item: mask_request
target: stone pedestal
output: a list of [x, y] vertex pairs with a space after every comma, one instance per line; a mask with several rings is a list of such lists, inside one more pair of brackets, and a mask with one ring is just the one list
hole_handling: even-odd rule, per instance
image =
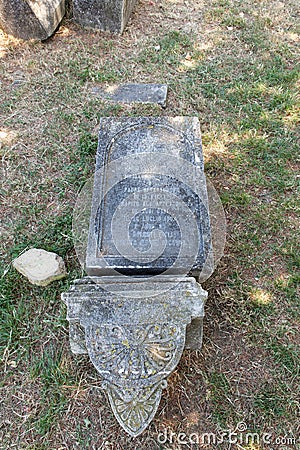
[[52, 35], [60, 23], [65, 13], [65, 0], [0, 0], [0, 25], [7, 33], [19, 38], [27, 40], [30, 39], [35, 39], [44, 40]]
[[120, 33], [122, 33], [128, 21], [130, 15], [137, 1], [138, 0], [73, 0], [73, 15], [75, 21], [83, 26], [105, 31]]

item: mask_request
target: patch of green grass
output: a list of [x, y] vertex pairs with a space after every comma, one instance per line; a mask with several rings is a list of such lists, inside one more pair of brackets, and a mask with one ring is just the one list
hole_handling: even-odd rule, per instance
[[[125, 112], [124, 111], [122, 105], [111, 103], [112, 104], [99, 103], [99, 99], [95, 100], [96, 101], [91, 101], [84, 105], [82, 112], [84, 117], [89, 121], [94, 120], [99, 121], [100, 117], [104, 117], [117, 116]], [[87, 132], [89, 131], [83, 130], [80, 139], [86, 140], [85, 139], [84, 135], [89, 133]], [[78, 146], [82, 145], [80, 142]]]
[[267, 35], [266, 31], [258, 22], [254, 22], [249, 26], [245, 27], [240, 34], [239, 37], [243, 43], [245, 43], [251, 51], [256, 52], [266, 51], [270, 50], [271, 45]]
[[71, 183], [78, 188], [81, 188], [87, 180], [88, 178], [92, 176], [94, 170], [95, 158], [97, 147], [98, 138], [90, 133], [88, 132], [83, 132], [80, 136], [78, 146], [71, 156], [70, 159], [70, 163], [65, 167], [66, 177], [66, 182]]
[[224, 7], [229, 8], [231, 5], [231, 1], [229, 0], [213, 0], [212, 5], [214, 8], [217, 7]]
[[72, 387], [76, 388], [78, 386], [79, 378], [78, 372], [75, 371], [69, 356], [69, 352], [65, 352], [65, 347], [58, 347], [53, 340], [50, 344], [46, 344], [43, 348], [42, 355], [31, 353], [30, 377], [39, 384], [41, 392], [40, 401], [40, 407], [36, 415], [32, 417], [28, 426], [34, 426], [41, 436], [45, 436], [56, 427], [56, 423], [65, 412], [72, 392]]
[[78, 78], [83, 82], [89, 81], [102, 83], [109, 82], [114, 82], [118, 81], [121, 77], [121, 73], [114, 69], [107, 70], [109, 69], [104, 68], [104, 66], [102, 70], [96, 70], [90, 67], [84, 67], [86, 68], [81, 68], [79, 72], [77, 74]]
[[70, 380], [70, 376], [62, 364], [63, 360], [63, 354], [61, 349], [50, 345], [45, 348], [42, 355], [32, 355], [31, 367], [30, 374], [33, 379], [38, 377], [45, 387], [57, 386], [61, 386], [68, 383]]
[[[300, 267], [300, 249], [299, 240], [298, 240], [296, 235], [292, 238], [284, 241], [282, 245], [278, 248], [278, 251], [282, 258], [285, 260], [288, 267], [291, 270], [299, 269]], [[296, 282], [299, 278], [299, 273], [295, 273], [296, 277], [294, 279]]]
[[61, 415], [65, 411], [68, 400], [62, 393], [54, 388], [52, 388], [43, 393], [42, 399], [42, 408], [39, 414], [38, 419], [34, 422], [37, 432], [43, 436], [51, 430], [55, 426]]
[[[26, 297], [29, 291], [23, 292], [20, 297], [20, 282], [12, 271], [8, 271], [5, 275], [4, 268], [0, 280], [0, 323], [1, 327], [0, 340], [1, 357], [4, 357], [6, 352], [8, 351], [10, 347], [14, 348], [17, 343], [21, 343], [20, 339], [22, 335], [26, 336], [28, 330], [32, 312], [26, 303]], [[35, 327], [31, 327], [33, 332]]]
[[76, 438], [81, 449], [89, 449], [91, 444], [91, 441], [92, 439], [88, 430], [88, 427], [89, 426], [78, 423], [76, 429]]
[[242, 17], [239, 16], [237, 11], [233, 11], [229, 14], [224, 14], [223, 18], [222, 19], [222, 24], [228, 27], [243, 28], [245, 28], [247, 25], [245, 21]]
[[[3, 383], [14, 373], [9, 370], [12, 361], [18, 368], [21, 364], [29, 372], [32, 378], [38, 380], [41, 386], [40, 406], [37, 414], [28, 421], [27, 426], [34, 426], [40, 435], [45, 435], [54, 427], [61, 414], [65, 411], [68, 400], [67, 392], [64, 386], [74, 383], [76, 375], [70, 371], [65, 361], [65, 357], [60, 347], [47, 344], [50, 334], [63, 337], [67, 324], [65, 317], [65, 309], [60, 299], [60, 294], [68, 288], [68, 280], [61, 280], [43, 288], [30, 285], [25, 279], [14, 270], [11, 269], [0, 278], [0, 357], [7, 365], [8, 369], [4, 378]], [[62, 338], [59, 343], [62, 345]]]
[[124, 74], [124, 70], [117, 63], [118, 59], [117, 57], [108, 64], [99, 64], [99, 61], [96, 60], [94, 56], [90, 55], [89, 57], [87, 56], [81, 59], [75, 58], [69, 61], [69, 65], [68, 65], [71, 75], [81, 82], [81, 84], [85, 83], [88, 81], [92, 82], [105, 83], [110, 82], [110, 83], [119, 81], [119, 80]]
[[163, 67], [168, 68], [173, 71], [176, 66], [188, 51], [193, 51], [193, 41], [190, 36], [182, 32], [176, 31], [171, 31], [157, 40], [150, 41], [148, 47], [140, 52], [138, 59], [139, 63], [149, 67], [149, 65], [153, 66], [159, 64], [163, 65]]
[[264, 418], [267, 419], [286, 416], [288, 413], [288, 406], [286, 402], [286, 390], [284, 386], [280, 383], [270, 383], [266, 382], [262, 387], [255, 397], [254, 403], [255, 407], [259, 408]]
[[[34, 247], [57, 253], [62, 257], [65, 257], [73, 252], [72, 223], [72, 212], [71, 208], [69, 210], [64, 212], [64, 214], [60, 216], [48, 217], [44, 219], [40, 219], [38, 227], [39, 227], [38, 232], [32, 235], [24, 226], [26, 222], [17, 223], [14, 231], [15, 237], [15, 245], [9, 249], [9, 253], [12, 259], [16, 258], [24, 250]], [[27, 221], [32, 215], [32, 208], [27, 211], [28, 216]]]
[[300, 277], [299, 273], [293, 273], [288, 275], [286, 279], [279, 279], [275, 280], [274, 284], [276, 289], [282, 293], [283, 293], [288, 302], [287, 308], [289, 313], [296, 317], [298, 317], [299, 296]]
[[48, 448], [47, 444], [44, 444], [40, 443], [42, 444], [38, 444], [34, 445], [36, 444], [31, 445], [31, 444], [25, 447], [21, 447], [23, 448], [19, 450], [49, 450], [49, 446]]
[[14, 358], [19, 359], [31, 353], [31, 349], [45, 337], [51, 328], [57, 332], [65, 327], [65, 312], [63, 306], [60, 302], [60, 293], [65, 289], [67, 289], [69, 281], [66, 279], [55, 282], [46, 287], [40, 287], [31, 285], [27, 280], [13, 269], [11, 269], [6, 272], [3, 266], [0, 282], [0, 325], [1, 329], [0, 338], [0, 357], [5, 358], [10, 353], [16, 352]]
[[80, 135], [79, 139], [78, 150], [74, 156], [79, 156], [83, 158], [86, 156], [91, 156], [95, 157], [95, 150], [97, 149], [98, 137], [91, 134], [91, 133], [86, 132]]
[[251, 203], [252, 199], [252, 197], [249, 193], [245, 192], [241, 192], [240, 189], [233, 189], [228, 192], [223, 192], [221, 198], [223, 206], [224, 205], [229, 205], [232, 207], [243, 206], [247, 206]]
[[[221, 66], [217, 61], [213, 61], [208, 64], [200, 61], [193, 69], [187, 72], [188, 80], [183, 79], [182, 87], [187, 98], [196, 94], [196, 90], [200, 89], [205, 99], [214, 104], [215, 119], [227, 117], [227, 122], [238, 131], [256, 129], [262, 133], [266, 132], [279, 135], [283, 134], [282, 114], [292, 109], [297, 102], [297, 98], [290, 89], [299, 77], [299, 68], [289, 69], [281, 57], [276, 55], [268, 57], [263, 63], [254, 61], [245, 57], [243, 62], [244, 68], [234, 72], [236, 76], [232, 77], [232, 67], [236, 68], [242, 62], [232, 57], [228, 57]], [[230, 119], [235, 115], [235, 125]]]
[[287, 371], [291, 376], [297, 377], [299, 374], [300, 361], [299, 354], [296, 347], [291, 344], [284, 344], [280, 342], [274, 337], [267, 345], [268, 350], [270, 350], [273, 357], [277, 364], [280, 371], [283, 370]]
[[70, 374], [68, 366], [66, 364], [62, 350], [56, 346], [50, 345], [43, 350], [43, 355], [32, 355], [30, 374], [33, 379], [37, 379], [41, 385], [41, 399], [40, 403], [41, 407], [37, 415], [34, 419], [34, 423], [39, 433], [43, 436], [50, 431], [55, 425], [60, 416], [65, 410], [68, 399], [67, 391], [65, 386], [69, 386], [75, 383], [76, 377], [74, 373]]

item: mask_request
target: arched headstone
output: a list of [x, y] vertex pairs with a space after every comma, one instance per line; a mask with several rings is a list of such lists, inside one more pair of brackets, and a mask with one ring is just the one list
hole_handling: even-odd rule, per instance
[[67, 306], [67, 318], [70, 324], [70, 342], [72, 351], [76, 354], [88, 353], [91, 361], [101, 376], [113, 411], [120, 425], [132, 436], [137, 436], [149, 425], [157, 410], [163, 390], [167, 385], [167, 378], [176, 367], [185, 348], [201, 350], [204, 304], [208, 294], [200, 285], [213, 271], [213, 254], [207, 192], [201, 142], [200, 126], [197, 117], [112, 117], [101, 119], [94, 180], [91, 204], [85, 205], [90, 212], [90, 224], [88, 236], [79, 201], [72, 225], [82, 244], [87, 236], [85, 267], [88, 276], [76, 281], [61, 297]]

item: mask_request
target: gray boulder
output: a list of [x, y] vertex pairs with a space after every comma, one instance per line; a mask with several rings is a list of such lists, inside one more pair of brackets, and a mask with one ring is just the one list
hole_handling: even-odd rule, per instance
[[6, 33], [25, 40], [34, 39], [44, 40], [52, 35], [60, 23], [65, 13], [65, 0], [0, 0], [0, 25]]

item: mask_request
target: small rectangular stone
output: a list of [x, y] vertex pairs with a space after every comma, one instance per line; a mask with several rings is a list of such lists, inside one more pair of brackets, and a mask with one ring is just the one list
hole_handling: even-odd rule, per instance
[[153, 104], [157, 104], [165, 108], [166, 105], [168, 86], [164, 84], [139, 84], [130, 83], [126, 84], [118, 85], [111, 86], [105, 89], [97, 87], [93, 87], [91, 91], [93, 95], [96, 95], [106, 100], [111, 101], [118, 103], [134, 103]]

